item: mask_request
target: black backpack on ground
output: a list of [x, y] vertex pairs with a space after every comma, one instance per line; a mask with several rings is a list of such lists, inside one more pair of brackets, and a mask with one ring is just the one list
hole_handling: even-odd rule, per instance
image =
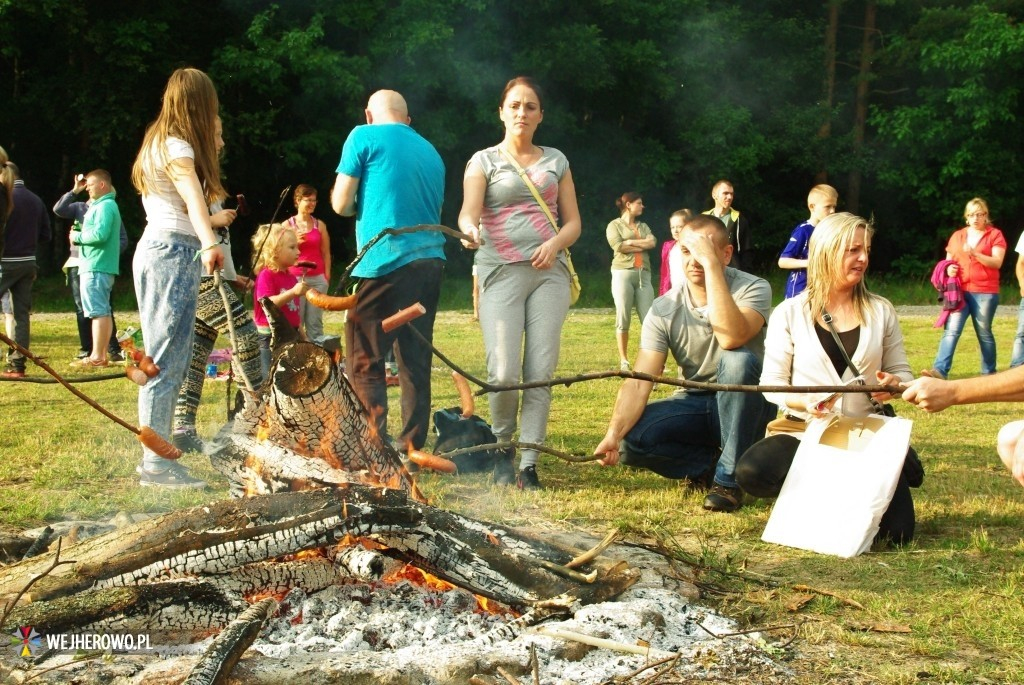
[[[435, 432], [438, 436], [434, 448], [434, 454], [440, 455], [453, 450], [498, 442], [489, 424], [475, 414], [465, 419], [461, 414], [461, 407], [453, 407], [436, 411], [433, 416]], [[492, 471], [495, 459], [501, 455], [501, 450], [481, 450], [456, 456], [451, 459], [458, 468], [459, 474], [467, 474]]]

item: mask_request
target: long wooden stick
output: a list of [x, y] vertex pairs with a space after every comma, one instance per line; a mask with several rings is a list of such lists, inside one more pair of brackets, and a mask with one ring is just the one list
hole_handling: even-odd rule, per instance
[[[83, 376], [65, 376], [64, 381], [68, 383], [77, 384], [110, 380], [122, 379], [125, 378], [125, 372], [120, 372]], [[56, 384], [59, 382], [52, 378], [28, 377], [22, 378], [0, 378], [0, 382], [43, 384]]]
[[502, 450], [510, 448], [533, 450], [554, 456], [570, 463], [581, 463], [595, 461], [604, 457], [604, 455], [576, 455], [557, 450], [537, 443], [522, 442], [514, 440], [482, 444], [441, 453], [434, 455], [450, 460], [456, 456], [490, 450]]
[[574, 641], [593, 646], [606, 649], [645, 656], [656, 659], [673, 658], [675, 654], [638, 645], [619, 642], [602, 638], [598, 638], [585, 634], [549, 626], [543, 625], [533, 628], [529, 631], [545, 636]]
[[175, 447], [164, 438], [148, 427], [139, 428], [114, 414], [66, 381], [63, 377], [41, 359], [0, 332], [0, 342], [8, 344], [49, 374], [73, 394], [111, 420], [135, 434], [140, 442], [159, 456], [168, 459], [176, 459], [183, 455], [181, 451]]
[[579, 382], [615, 377], [636, 379], [694, 390], [714, 392], [835, 393], [873, 393], [884, 392], [898, 395], [903, 390], [899, 386], [879, 385], [853, 385], [789, 386], [726, 384], [710, 382], [702, 382], [632, 371], [614, 370], [584, 373], [575, 376], [555, 378], [545, 381], [539, 381], [502, 385], [495, 385], [474, 376], [460, 367], [435, 347], [413, 326], [411, 329], [433, 352], [444, 363], [481, 388], [473, 394], [478, 396], [491, 392], [498, 392], [564, 385], [567, 387]]
[[53, 377], [59, 383], [90, 406], [120, 425], [138, 435], [140, 433], [140, 429], [117, 416], [100, 405], [96, 401], [89, 397], [66, 381], [61, 375], [54, 370], [40, 358], [0, 332], [0, 341], [12, 347]]

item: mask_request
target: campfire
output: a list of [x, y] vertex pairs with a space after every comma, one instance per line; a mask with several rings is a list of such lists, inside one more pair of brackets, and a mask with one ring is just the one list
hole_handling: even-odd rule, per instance
[[[640, 567], [601, 555], [611, 539], [587, 551], [430, 506], [399, 454], [382, 438], [330, 354], [321, 347], [279, 334], [270, 378], [223, 429], [210, 456], [214, 466], [228, 478], [235, 498], [150, 519], [0, 569], [0, 597], [20, 602], [3, 614], [5, 627], [30, 627], [39, 634], [144, 633], [161, 656], [179, 652], [192, 672], [186, 683], [223, 682], [249, 646], [271, 660], [248, 665], [244, 682], [297, 682], [300, 655], [358, 653], [362, 676], [329, 682], [366, 682], [367, 667], [376, 682], [466, 682], [477, 673], [501, 674], [502, 669], [524, 668], [525, 638], [549, 651], [545, 672], [567, 672], [553, 661], [574, 659], [570, 644], [601, 639], [634, 656], [618, 658], [618, 668], [633, 669], [656, 656], [677, 655], [706, 632], [726, 632], [726, 622], [690, 605], [660, 574], [637, 586], [628, 602], [609, 602], [642, 579]], [[147, 674], [142, 682], [156, 682], [161, 668], [181, 673], [182, 663], [154, 664], [126, 654], [117, 662], [128, 671]], [[765, 668], [750, 640], [734, 647]], [[595, 616], [615, 615], [589, 634], [588, 606]], [[545, 638], [540, 623], [558, 621], [562, 632]], [[636, 644], [658, 633], [668, 636], [666, 645]], [[564, 682], [590, 682], [579, 674]], [[90, 682], [81, 668], [75, 681]], [[575, 652], [577, 662], [593, 647]]]

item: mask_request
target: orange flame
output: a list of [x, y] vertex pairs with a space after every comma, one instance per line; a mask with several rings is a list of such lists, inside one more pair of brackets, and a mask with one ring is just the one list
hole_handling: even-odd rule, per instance
[[[436, 592], [447, 592], [458, 588], [455, 585], [411, 564], [405, 564], [404, 566], [385, 578], [384, 582], [397, 582], [401, 580], [406, 580], [414, 584]], [[498, 602], [479, 595], [473, 594], [477, 604], [476, 612], [497, 615], [511, 614], [515, 616], [519, 616], [518, 612]]]

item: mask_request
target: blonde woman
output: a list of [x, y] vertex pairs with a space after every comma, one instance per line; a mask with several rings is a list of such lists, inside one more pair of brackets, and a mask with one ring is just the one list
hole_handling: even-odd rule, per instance
[[609, 223], [606, 229], [606, 238], [613, 251], [611, 270], [611, 287], [616, 313], [616, 338], [620, 369], [629, 371], [628, 342], [632, 311], [636, 309], [641, 325], [654, 300], [654, 291], [651, 280], [651, 265], [649, 253], [657, 244], [649, 225], [637, 219], [642, 215], [644, 208], [642, 196], [636, 192], [626, 192], [615, 201], [621, 215]]
[[[148, 222], [133, 259], [134, 282], [146, 351], [161, 370], [159, 374], [139, 390], [139, 425], [148, 426], [165, 439], [170, 440], [176, 401], [190, 361], [200, 276], [223, 267], [224, 257], [211, 223], [209, 205], [226, 197], [220, 179], [216, 123], [220, 103], [210, 78], [198, 69], [182, 68], [171, 74], [163, 95], [161, 111], [147, 129], [132, 171], [132, 180], [141, 195]], [[144, 447], [140, 482], [142, 486], [172, 488], [203, 488], [207, 484], [193, 476], [177, 462], [164, 459]]]
[[[771, 314], [768, 324], [761, 384], [780, 386], [843, 385], [856, 377], [843, 355], [844, 351], [869, 383], [894, 385], [913, 380], [895, 310], [889, 301], [868, 291], [864, 279], [869, 261], [872, 229], [863, 218], [847, 213], [829, 215], [820, 222], [810, 238], [806, 290], [795, 297], [784, 300]], [[799, 446], [799, 439], [784, 433], [765, 438], [752, 446], [737, 460], [736, 479], [743, 491], [758, 497], [777, 497]], [[783, 410], [787, 417], [799, 421], [833, 412], [858, 418], [878, 411], [876, 405], [892, 398], [886, 394], [848, 393], [820, 405], [821, 397], [790, 393], [765, 393], [765, 397]], [[911, 541], [915, 525], [914, 508], [906, 476], [901, 476], [896, 492], [881, 522], [879, 536], [900, 544]], [[830, 317], [842, 347], [835, 341], [828, 322]]]
[[981, 375], [996, 373], [996, 346], [991, 325], [999, 302], [999, 272], [1005, 255], [1007, 244], [1003, 233], [989, 222], [989, 207], [982, 198], [974, 198], [966, 204], [964, 215], [967, 225], [953, 233], [946, 247], [946, 259], [954, 260], [960, 267], [959, 273], [964, 293], [965, 307], [949, 315], [944, 326], [944, 331], [930, 375], [946, 378], [950, 371], [955, 350], [968, 317], [972, 319], [981, 351]]

